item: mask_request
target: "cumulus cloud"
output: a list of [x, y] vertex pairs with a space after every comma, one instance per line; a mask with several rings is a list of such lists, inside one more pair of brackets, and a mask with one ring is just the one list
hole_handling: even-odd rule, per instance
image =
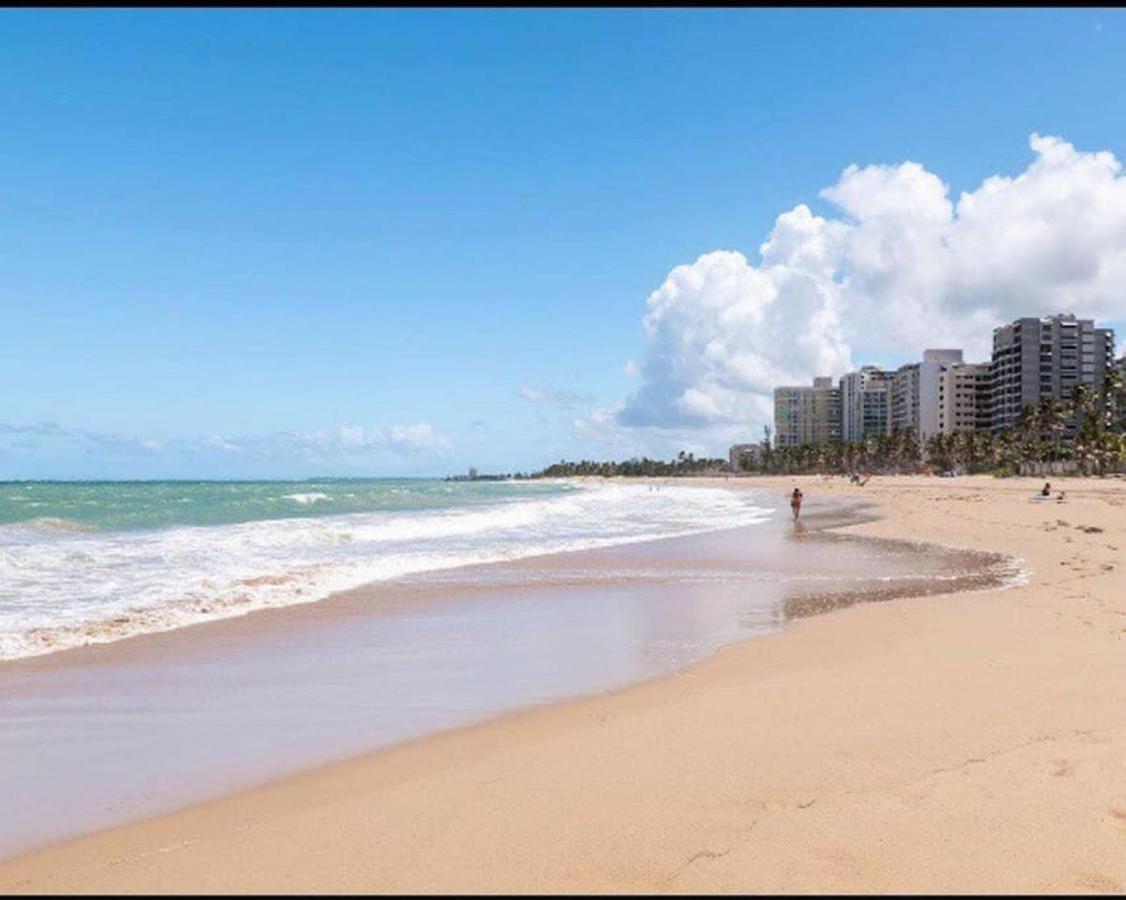
[[739, 250], [716, 250], [675, 268], [649, 297], [642, 325], [645, 343], [640, 386], [617, 409], [582, 418], [576, 430], [605, 434], [609, 417], [619, 427], [685, 434], [747, 432], [770, 420], [774, 385], [807, 382], [816, 375], [838, 376], [853, 365], [936, 346], [964, 347], [968, 359], [988, 359], [993, 326], [1018, 316], [1070, 312], [1104, 321], [1126, 319], [1126, 178], [1110, 152], [1081, 152], [1062, 138], [1030, 135], [1034, 159], [1016, 176], [995, 175], [953, 200], [948, 185], [918, 162], [846, 167], [835, 184], [819, 193], [838, 213], [821, 217], [804, 203], [778, 216], [754, 263]]

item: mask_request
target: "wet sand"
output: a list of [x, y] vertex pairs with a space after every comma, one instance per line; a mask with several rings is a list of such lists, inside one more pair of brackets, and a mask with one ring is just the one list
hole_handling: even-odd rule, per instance
[[[878, 479], [864, 488], [800, 479], [807, 494], [876, 500], [888, 518], [845, 528], [848, 533], [933, 541], [958, 551], [985, 548], [1023, 557], [1033, 569], [1028, 582], [1013, 588], [901, 598], [911, 579], [884, 582], [888, 603], [862, 603], [797, 621], [776, 633], [733, 644], [679, 674], [604, 695], [531, 709], [384, 750], [159, 818], [81, 838], [0, 864], [0, 887], [6, 890], [284, 891], [425, 891], [1114, 890], [1126, 882], [1126, 765], [1126, 662], [1121, 549], [1126, 493], [1118, 483], [1068, 484], [1069, 504], [1049, 510], [1029, 501], [1031, 482], [978, 479]], [[837, 583], [816, 593], [827, 607], [842, 607], [858, 595]], [[785, 619], [811, 612], [807, 591], [793, 595]], [[720, 572], [721, 553], [694, 571]], [[794, 481], [756, 482], [782, 491]], [[835, 539], [827, 536], [817, 555], [829, 553]]]

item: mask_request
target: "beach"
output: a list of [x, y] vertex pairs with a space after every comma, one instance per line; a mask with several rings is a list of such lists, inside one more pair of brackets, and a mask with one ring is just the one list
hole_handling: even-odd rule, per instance
[[[543, 703], [318, 767], [171, 812], [53, 844], [0, 862], [0, 888], [6, 892], [702, 892], [1123, 891], [1126, 882], [1126, 484], [1115, 480], [1061, 479], [1066, 502], [1031, 500], [1042, 480], [974, 478], [877, 477], [863, 487], [815, 477], [700, 479], [701, 484], [784, 493], [798, 483], [810, 501], [864, 501], [878, 515], [835, 528], [834, 534], [935, 545], [949, 552], [986, 551], [1021, 560], [1026, 577], [1000, 587], [958, 583], [956, 591], [912, 591], [895, 583], [877, 602], [852, 603], [847, 589], [831, 591], [827, 614], [811, 615], [795, 600], [783, 628], [764, 628], [670, 674], [577, 699]], [[118, 643], [112, 653], [146, 653], [163, 635]], [[202, 628], [252, 629], [251, 616]]]

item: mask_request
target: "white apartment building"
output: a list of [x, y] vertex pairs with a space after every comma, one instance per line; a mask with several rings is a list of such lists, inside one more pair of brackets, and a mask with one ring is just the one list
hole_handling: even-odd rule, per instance
[[774, 389], [774, 441], [776, 447], [796, 447], [806, 445], [821, 445], [840, 438], [840, 421], [841, 411], [839, 390], [832, 385], [832, 379], [828, 377], [816, 377], [811, 386], [783, 386]]
[[729, 446], [729, 467], [731, 471], [738, 472], [742, 470], [744, 461], [752, 464], [758, 462], [761, 456], [761, 449], [760, 445], [751, 443], [744, 443]]
[[959, 349], [929, 349], [924, 351], [923, 361], [902, 365], [893, 375], [890, 388], [890, 415], [889, 430], [913, 430], [921, 443], [940, 431], [940, 382], [942, 374], [948, 367], [963, 363], [963, 352]]
[[885, 434], [890, 431], [891, 411], [891, 384], [894, 373], [885, 371], [876, 366], [864, 366], [858, 371], [848, 373], [840, 378], [839, 387], [841, 418], [841, 436], [843, 440], [851, 442], [859, 441], [869, 434]]
[[991, 365], [987, 363], [964, 363], [947, 367], [942, 373], [939, 382], [939, 431], [944, 434], [991, 429]]

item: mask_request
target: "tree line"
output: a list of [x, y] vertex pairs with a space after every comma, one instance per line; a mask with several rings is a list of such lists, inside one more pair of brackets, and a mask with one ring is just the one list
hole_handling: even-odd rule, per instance
[[612, 476], [676, 476], [714, 474], [728, 470], [728, 460], [719, 458], [696, 458], [694, 454], [681, 451], [674, 460], [664, 461], [642, 457], [619, 462], [583, 460], [578, 462], [563, 461], [550, 465], [536, 475], [539, 477]]

